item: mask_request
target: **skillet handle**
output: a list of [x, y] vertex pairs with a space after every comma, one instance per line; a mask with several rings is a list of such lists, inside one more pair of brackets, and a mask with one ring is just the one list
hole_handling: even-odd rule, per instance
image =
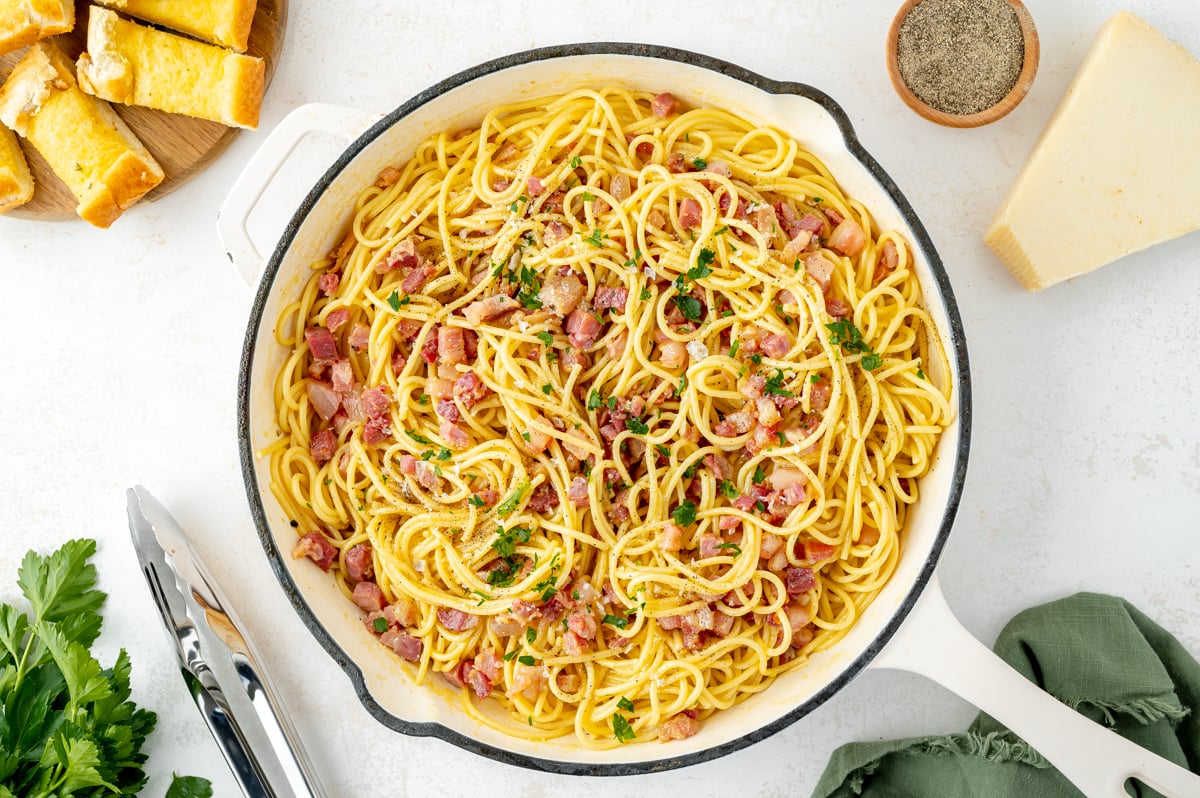
[[227, 254], [249, 286], [255, 286], [265, 266], [266, 257], [254, 242], [247, 225], [249, 218], [283, 166], [287, 163], [298, 146], [307, 136], [317, 133], [330, 133], [352, 141], [380, 119], [381, 115], [329, 104], [314, 103], [301, 106], [289, 113], [268, 136], [252, 157], [230, 190], [218, 214], [218, 232]]
[[1165, 795], [1180, 798], [1200, 795], [1200, 777], [1156, 754], [1085, 718], [1029, 681], [971, 635], [953, 615], [934, 576], [894, 639], [874, 661], [873, 666], [914, 672], [934, 680], [1003, 723], [1036, 749], [1089, 798], [1129, 798], [1123, 784], [1133, 777]]

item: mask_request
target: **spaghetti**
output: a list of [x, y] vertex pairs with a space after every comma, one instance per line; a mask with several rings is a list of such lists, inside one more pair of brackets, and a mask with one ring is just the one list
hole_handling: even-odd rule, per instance
[[276, 338], [292, 351], [275, 384], [280, 439], [269, 447], [273, 492], [301, 534], [295, 552], [334, 572], [343, 591], [363, 609], [368, 630], [415, 667], [418, 682], [437, 672], [459, 689], [464, 710], [492, 727], [533, 740], [573, 733], [588, 747], [691, 736], [705, 717], [767, 688], [776, 676], [837, 642], [887, 581], [901, 554], [901, 531], [941, 432], [952, 421], [951, 389], [927, 379], [922, 366], [944, 358], [904, 241], [895, 232], [878, 232], [866, 208], [844, 195], [822, 163], [782, 132], [713, 108], [684, 109], [670, 96], [607, 87], [495, 108], [476, 129], [433, 135], [358, 196], [350, 232], [281, 315]]

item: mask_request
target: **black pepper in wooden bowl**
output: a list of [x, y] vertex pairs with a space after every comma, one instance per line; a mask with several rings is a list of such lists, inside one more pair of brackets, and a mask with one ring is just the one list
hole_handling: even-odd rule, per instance
[[888, 63], [893, 83], [905, 102], [929, 119], [944, 124], [967, 128], [992, 121], [1009, 112], [1025, 96], [1037, 70], [1038, 42], [1032, 19], [1020, 0], [908, 0], [897, 15], [888, 38]]

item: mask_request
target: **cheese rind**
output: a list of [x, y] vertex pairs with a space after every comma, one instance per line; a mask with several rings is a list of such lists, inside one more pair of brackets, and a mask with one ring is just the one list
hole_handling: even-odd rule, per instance
[[26, 160], [14, 133], [5, 126], [0, 125], [0, 213], [4, 213], [29, 201], [34, 195], [34, 181]]
[[118, 9], [132, 16], [241, 52], [246, 50], [258, 0], [98, 0], [101, 4]]
[[985, 240], [1024, 287], [1033, 292], [1092, 271], [1119, 258], [1200, 228], [1200, 146], [1196, 145], [1200, 122], [1200, 64], [1185, 48], [1171, 41], [1137, 16], [1121, 10], [1105, 24], [986, 233]]
[[88, 48], [78, 61], [79, 84], [84, 91], [107, 100], [212, 120], [226, 125], [250, 128], [256, 127], [265, 83], [265, 65], [261, 59], [232, 52], [216, 46], [148, 27], [123, 19], [111, 10], [92, 6], [88, 29]]

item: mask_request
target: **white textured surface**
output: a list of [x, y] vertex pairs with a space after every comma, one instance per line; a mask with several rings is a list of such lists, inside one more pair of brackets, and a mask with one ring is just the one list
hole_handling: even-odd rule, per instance
[[[1133, 600], [1200, 654], [1200, 579], [1195, 574], [1195, 520], [1200, 514], [1200, 374], [1195, 365], [1200, 326], [1200, 240], [1194, 235], [1136, 255], [1038, 295], [1026, 295], [979, 240], [988, 221], [1103, 20], [1119, 7], [1115, 2], [1029, 2], [1043, 42], [1040, 74], [1028, 98], [1009, 118], [970, 132], [939, 128], [915, 116], [892, 93], [883, 66], [883, 39], [897, 2], [582, 3], [518, 2], [470, 4], [471, 13], [442, 13], [430, 5], [293, 1], [283, 60], [263, 110], [262, 131], [241, 136], [228, 153], [184, 190], [133, 211], [105, 233], [80, 223], [44, 224], [0, 218], [0, 274], [6, 287], [5, 412], [1, 418], [0, 597], [12, 598], [20, 553], [82, 535], [100, 538], [99, 568], [110, 597], [102, 646], [106, 663], [122, 645], [133, 655], [136, 698], [161, 716], [150, 746], [151, 796], [161, 795], [172, 770], [213, 777], [219, 797], [238, 793], [186, 693], [138, 572], [125, 528], [123, 488], [140, 481], [156, 492], [190, 531], [244, 611], [333, 796], [528, 795], [796, 796], [809, 794], [830, 751], [840, 743], [960, 729], [973, 711], [915, 675], [869, 671], [803, 721], [746, 751], [680, 772], [617, 780], [546, 776], [491, 763], [434, 740], [399, 737], [375, 723], [357, 703], [347, 680], [302, 626], [275, 582], [252, 528], [241, 487], [234, 422], [237, 365], [250, 294], [221, 251], [213, 222], [224, 193], [265, 132], [296, 104], [325, 100], [383, 112], [444, 77], [483, 60], [530, 47], [584, 40], [631, 40], [673, 45], [724, 58], [774, 78], [809, 82], [841, 101], [865, 145], [892, 175], [922, 217], [947, 264], [965, 321], [974, 377], [975, 419], [971, 466], [959, 520], [939, 571], [949, 600], [967, 627], [989, 643], [1013, 612], [1079, 590], [1117, 592]], [[1200, 7], [1161, 0], [1129, 1], [1126, 6], [1200, 54]], [[310, 170], [324, 157], [314, 145]]]

